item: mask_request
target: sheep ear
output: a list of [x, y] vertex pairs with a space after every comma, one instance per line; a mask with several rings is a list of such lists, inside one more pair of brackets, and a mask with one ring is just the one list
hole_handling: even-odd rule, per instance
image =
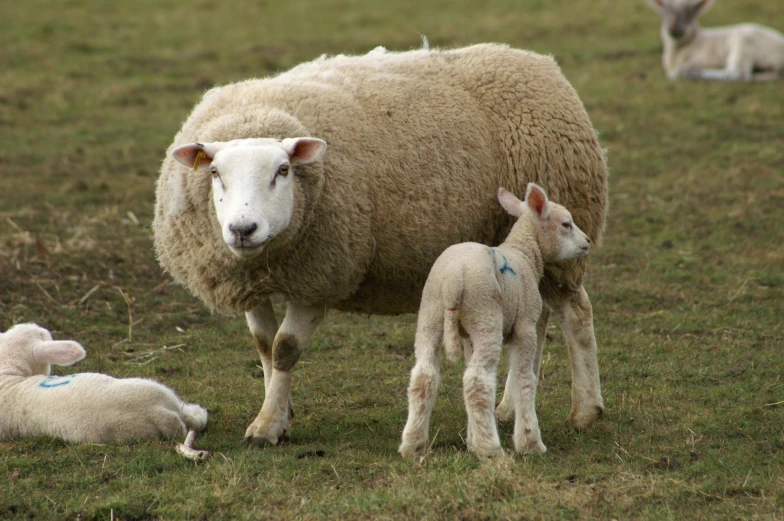
[[281, 145], [288, 154], [293, 165], [312, 163], [320, 158], [326, 150], [327, 146], [326, 142], [318, 138], [304, 137], [299, 138], [287, 138], [282, 140]]
[[694, 12], [700, 14], [704, 13], [706, 11], [712, 6], [713, 0], [701, 0], [694, 4]]
[[192, 143], [178, 147], [171, 151], [171, 155], [175, 160], [184, 165], [195, 170], [208, 166], [213, 160], [214, 156], [222, 147], [223, 143]]
[[526, 202], [529, 208], [540, 218], [546, 218], [549, 211], [549, 204], [547, 196], [543, 189], [534, 183], [529, 183], [526, 192]]
[[38, 362], [59, 365], [71, 365], [83, 359], [86, 355], [86, 351], [79, 343], [72, 341], [43, 341], [36, 344], [33, 350], [33, 355]]
[[498, 199], [502, 207], [511, 215], [517, 218], [522, 214], [523, 208], [523, 203], [514, 195], [503, 188], [499, 188], [498, 193]]
[[648, 5], [658, 12], [663, 12], [661, 11], [665, 9], [664, 1], [662, 0], [647, 0]]

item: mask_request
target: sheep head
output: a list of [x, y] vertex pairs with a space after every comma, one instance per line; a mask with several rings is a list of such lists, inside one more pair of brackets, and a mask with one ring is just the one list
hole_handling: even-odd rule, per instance
[[662, 28], [663, 32], [676, 42], [689, 42], [693, 37], [697, 28], [697, 18], [703, 13], [708, 10], [714, 0], [647, 0], [649, 5], [660, 14], [662, 21]]
[[511, 193], [500, 187], [498, 193], [498, 199], [504, 209], [511, 215], [518, 218], [517, 227], [522, 219], [529, 219], [534, 222], [537, 235], [537, 240], [543, 261], [547, 263], [564, 261], [589, 255], [590, 247], [590, 239], [573, 221], [571, 214], [566, 208], [559, 204], [549, 201], [545, 191], [535, 183], [528, 183], [525, 201], [521, 201]]
[[51, 364], [62, 365], [71, 365], [83, 359], [86, 355], [86, 351], [79, 343], [72, 341], [54, 341], [49, 331], [35, 324], [29, 323], [16, 325], [4, 333], [0, 333], [0, 374], [9, 375], [25, 376], [42, 375], [49, 376], [51, 369]]
[[212, 177], [213, 202], [224, 241], [235, 256], [242, 258], [252, 258], [260, 254], [268, 243], [288, 227], [294, 211], [294, 177], [296, 173], [296, 166], [311, 163], [319, 159], [326, 149], [326, 143], [318, 138], [302, 137], [279, 140], [263, 138], [241, 139], [226, 142], [194, 143], [178, 147], [171, 152], [172, 157], [182, 164], [194, 170], [196, 175], [209, 173]]

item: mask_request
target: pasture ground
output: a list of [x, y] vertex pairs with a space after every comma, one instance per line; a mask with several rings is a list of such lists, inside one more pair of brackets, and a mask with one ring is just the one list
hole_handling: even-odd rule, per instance
[[[29, 0], [4, 4], [0, 49], [0, 331], [22, 321], [34, 321], [87, 346], [88, 358], [75, 368], [57, 368], [56, 375], [85, 370], [157, 378], [211, 411], [210, 426], [198, 445], [215, 453], [212, 461], [197, 465], [176, 456], [171, 442], [77, 446], [46, 438], [0, 443], [0, 518], [85, 520], [282, 519], [784, 519], [784, 128], [783, 84], [669, 83], [661, 70], [658, 16], [640, 0], [364, 2], [346, 0], [174, 2], [170, 0], [123, 2]], [[263, 401], [262, 372], [243, 318], [211, 314], [183, 289], [169, 284], [154, 258], [151, 237], [155, 179], [165, 149], [203, 90], [215, 84], [274, 73], [324, 53], [363, 53], [380, 44], [399, 51], [419, 46], [422, 33], [437, 47], [497, 41], [554, 55], [581, 96], [608, 152], [611, 171], [611, 212], [603, 247], [594, 253], [587, 288], [593, 301], [606, 415], [592, 430], [576, 434], [563, 425], [570, 406], [568, 356], [559, 330], [549, 330], [538, 406], [547, 455], [482, 462], [465, 451], [459, 367], [447, 365], [431, 432], [436, 434], [428, 457], [421, 465], [402, 460], [395, 452], [406, 415], [406, 390], [416, 316], [385, 318], [332, 314], [318, 330], [295, 373], [296, 418], [289, 444], [261, 450], [244, 446], [241, 437]], [[720, 0], [704, 18], [706, 27], [747, 20], [784, 27], [784, 2]], [[511, 426], [503, 425], [503, 441], [511, 448]]]

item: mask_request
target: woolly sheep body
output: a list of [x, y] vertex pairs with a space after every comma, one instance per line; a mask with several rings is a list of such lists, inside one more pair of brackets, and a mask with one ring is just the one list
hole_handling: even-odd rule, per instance
[[[451, 51], [418, 51], [316, 59], [273, 78], [246, 81], [209, 90], [178, 133], [170, 149], [194, 141], [225, 141], [251, 136], [280, 138], [310, 135], [324, 139], [330, 146], [322, 161], [298, 170], [297, 205], [290, 233], [252, 262], [239, 262], [220, 241], [220, 233], [212, 210], [208, 176], [194, 176], [167, 155], [158, 185], [154, 233], [159, 262], [178, 280], [213, 309], [247, 311], [269, 294], [280, 293], [290, 300], [348, 311], [387, 314], [415, 312], [431, 263], [448, 245], [469, 240], [486, 244], [499, 242], [512, 224], [493, 203], [498, 185], [521, 193], [529, 180], [541, 184], [555, 200], [575, 209], [575, 219], [595, 242], [601, 238], [607, 203], [606, 167], [595, 134], [580, 101], [551, 58], [498, 45], [482, 45]], [[550, 281], [572, 287], [581, 285], [585, 263], [577, 261], [566, 270], [550, 267]]]
[[[156, 253], [161, 266], [212, 309], [244, 312], [264, 365], [266, 397], [261, 412], [245, 434], [255, 443], [277, 443], [289, 428], [291, 370], [326, 309], [375, 314], [415, 312], [431, 265], [446, 247], [463, 241], [497, 245], [514, 223], [495, 203], [498, 186], [520, 193], [529, 181], [541, 185], [554, 200], [571, 208], [576, 222], [596, 244], [601, 240], [607, 206], [607, 170], [597, 137], [579, 98], [552, 58], [491, 43], [451, 50], [420, 50], [400, 53], [376, 50], [364, 56], [324, 56], [271, 78], [248, 80], [209, 90], [193, 110], [169, 148], [158, 179], [153, 227]], [[294, 168], [294, 205], [289, 225], [254, 258], [237, 258], [225, 244], [212, 200], [212, 182], [208, 171], [183, 166], [172, 153], [198, 143], [231, 141], [250, 137], [283, 139], [303, 136], [324, 140], [329, 148], [320, 160]], [[574, 361], [572, 426], [586, 427], [602, 413], [590, 303], [582, 286], [586, 259], [546, 266], [541, 291], [565, 330]], [[289, 306], [280, 330], [268, 297], [281, 294]]]
[[[125, 442], [161, 437], [170, 438], [186, 435], [186, 427], [199, 431], [206, 427], [207, 411], [195, 404], [186, 404], [169, 388], [155, 381], [138, 378], [118, 379], [99, 373], [81, 373], [58, 377], [49, 377], [49, 363], [42, 359], [41, 350], [34, 354], [35, 344], [58, 343], [38, 336], [47, 330], [25, 323], [0, 335], [0, 440], [46, 435], [77, 443], [90, 442], [100, 443]], [[73, 350], [67, 361], [52, 361], [63, 365], [73, 363], [84, 357], [84, 350], [76, 342], [58, 342]]]

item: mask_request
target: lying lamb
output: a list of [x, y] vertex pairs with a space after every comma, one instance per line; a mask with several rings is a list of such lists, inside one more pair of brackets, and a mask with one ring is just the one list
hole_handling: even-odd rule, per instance
[[430, 418], [439, 385], [439, 346], [443, 340], [447, 357], [456, 362], [461, 352], [461, 335], [471, 339], [472, 351], [466, 350], [467, 367], [463, 377], [463, 391], [468, 418], [467, 441], [468, 449], [480, 456], [490, 457], [502, 453], [493, 410], [496, 393], [496, 372], [503, 342], [509, 349], [509, 378], [504, 399], [511, 401], [515, 414], [514, 437], [515, 451], [525, 453], [543, 453], [547, 449], [542, 442], [535, 410], [535, 400], [538, 376], [537, 327], [543, 305], [538, 288], [546, 263], [559, 262], [588, 255], [591, 241], [574, 223], [568, 209], [550, 201], [539, 186], [529, 183], [524, 203], [502, 188], [498, 192], [498, 199], [505, 210], [518, 219], [503, 244], [495, 248], [475, 243], [462, 243], [447, 248], [433, 265], [423, 291], [415, 340], [416, 361], [408, 391], [409, 414], [399, 451], [404, 457], [422, 457], [426, 453]]
[[194, 432], [203, 430], [207, 422], [207, 411], [198, 405], [185, 403], [168, 387], [151, 380], [137, 378], [119, 379], [96, 373], [81, 373], [57, 377], [50, 376], [51, 364], [72, 365], [85, 357], [86, 352], [79, 343], [72, 341], [54, 341], [49, 331], [37, 325], [28, 323], [16, 325], [0, 336], [0, 440], [46, 435], [77, 443], [90, 442], [98, 443], [123, 442], [160, 437], [173, 438], [186, 435], [186, 425], [190, 432], [185, 444], [178, 445], [178, 452], [191, 459], [200, 460], [206, 459], [209, 453], [192, 449]]
[[784, 34], [767, 27], [750, 23], [707, 29], [700, 28], [697, 18], [711, 6], [713, 0], [648, 0], [649, 5], [662, 15], [661, 35], [664, 45], [663, 66], [670, 81], [679, 78], [714, 80], [770, 80], [780, 78], [784, 72]]

